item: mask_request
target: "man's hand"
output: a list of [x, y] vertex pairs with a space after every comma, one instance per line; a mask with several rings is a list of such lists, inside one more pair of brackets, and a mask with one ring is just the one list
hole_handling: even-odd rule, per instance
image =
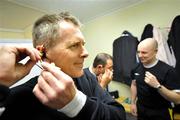
[[106, 88], [106, 87], [111, 81], [113, 77], [113, 72], [111, 70], [107, 69], [106, 69], [104, 74], [100, 74], [97, 78], [98, 78], [98, 81], [100, 85], [102, 88]]
[[157, 76], [155, 76], [149, 72], [146, 72], [145, 75], [145, 82], [150, 86], [154, 88], [158, 88], [156, 87], [160, 85], [160, 84], [156, 77]]
[[42, 72], [38, 79], [38, 82], [34, 88], [33, 93], [34, 91], [35, 96], [44, 104], [52, 108], [56, 109], [60, 109], [69, 103], [74, 97], [76, 93], [76, 88], [73, 79], [62, 71], [57, 67], [51, 64], [43, 62], [42, 65], [44, 70]]
[[[38, 60], [40, 60], [40, 55], [38, 51], [36, 49], [32, 48], [28, 48], [21, 46], [0, 46], [0, 84], [2, 84], [8, 86], [9, 86], [13, 84], [24, 77], [29, 73], [31, 69]], [[22, 64], [18, 62], [20, 61], [26, 57], [29, 56], [30, 58], [26, 64]]]
[[132, 115], [137, 116], [137, 109], [136, 104], [132, 103], [130, 109]]

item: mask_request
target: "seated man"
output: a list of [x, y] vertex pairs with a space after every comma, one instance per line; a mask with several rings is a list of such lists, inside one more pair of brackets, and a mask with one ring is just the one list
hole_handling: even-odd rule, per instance
[[108, 92], [108, 85], [112, 79], [113, 75], [113, 62], [112, 58], [113, 60], [112, 56], [106, 53], [101, 53], [97, 54], [97, 55], [94, 60], [93, 65], [88, 68], [85, 68], [84, 70], [85, 74], [90, 75], [88, 76], [92, 76], [92, 77], [97, 79], [99, 83], [102, 88], [107, 90]]

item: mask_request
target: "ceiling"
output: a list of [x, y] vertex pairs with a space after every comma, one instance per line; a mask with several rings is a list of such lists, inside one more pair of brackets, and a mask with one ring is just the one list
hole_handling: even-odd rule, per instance
[[81, 22], [84, 23], [88, 22], [98, 17], [106, 15], [118, 10], [133, 6], [133, 5], [141, 3], [141, 2], [145, 0], [0, 0], [0, 31], [22, 31], [27, 27], [33, 24], [34, 21], [40, 16], [41, 16], [46, 13], [57, 13], [61, 11], [68, 11], [80, 19]]

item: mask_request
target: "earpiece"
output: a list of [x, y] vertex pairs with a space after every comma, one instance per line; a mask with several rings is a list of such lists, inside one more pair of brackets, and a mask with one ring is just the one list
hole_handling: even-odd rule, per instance
[[45, 49], [43, 45], [39, 45], [35, 48], [40, 52], [41, 59], [45, 58]]

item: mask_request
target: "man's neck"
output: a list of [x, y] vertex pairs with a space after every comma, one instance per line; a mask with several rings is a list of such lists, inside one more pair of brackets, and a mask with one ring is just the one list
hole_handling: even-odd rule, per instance
[[95, 76], [96, 76], [95, 70], [92, 65], [89, 67], [89, 71]]
[[150, 68], [154, 66], [158, 63], [158, 60], [156, 58], [154, 61], [149, 64], [144, 65], [144, 64], [142, 65], [146, 68]]

